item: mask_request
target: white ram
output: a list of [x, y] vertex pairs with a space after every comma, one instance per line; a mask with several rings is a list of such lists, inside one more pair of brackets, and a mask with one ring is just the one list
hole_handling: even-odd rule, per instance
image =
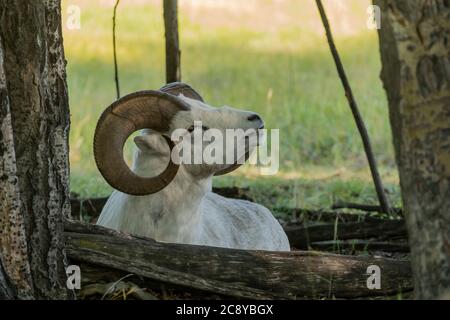
[[[227, 129], [261, 129], [264, 124], [258, 114], [226, 107], [214, 108], [204, 103], [200, 95], [186, 84], [174, 83], [164, 87], [159, 91], [147, 91], [131, 94], [117, 101], [104, 112], [98, 123], [94, 140], [94, 152], [98, 167], [105, 178], [115, 189], [105, 206], [97, 223], [110, 228], [129, 233], [149, 237], [159, 241], [214, 246], [229, 248], [290, 251], [288, 239], [281, 226], [268, 209], [260, 205], [248, 201], [226, 198], [212, 192], [212, 181], [214, 176], [230, 172], [237, 168], [239, 164], [175, 164], [170, 157], [174, 144], [168, 137], [178, 128], [188, 128], [187, 134], [192, 134], [194, 121], [201, 121], [204, 129], [214, 128], [223, 131]], [[123, 160], [123, 146], [130, 133], [145, 128], [142, 134], [134, 139], [138, 148], [135, 154], [132, 172]], [[237, 160], [247, 155], [257, 146], [244, 137], [236, 144], [248, 142], [244, 154], [238, 154], [238, 149], [232, 151]], [[224, 156], [230, 150], [224, 150]]]

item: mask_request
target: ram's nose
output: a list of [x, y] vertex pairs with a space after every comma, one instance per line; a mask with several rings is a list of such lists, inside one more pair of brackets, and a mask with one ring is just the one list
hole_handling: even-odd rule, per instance
[[261, 117], [257, 114], [253, 114], [249, 116], [248, 116], [247, 120], [250, 121], [262, 121]]
[[259, 125], [258, 128], [259, 129], [265, 128], [264, 127], [264, 122], [261, 117], [257, 114], [253, 114], [249, 116], [248, 116], [247, 120], [251, 122]]

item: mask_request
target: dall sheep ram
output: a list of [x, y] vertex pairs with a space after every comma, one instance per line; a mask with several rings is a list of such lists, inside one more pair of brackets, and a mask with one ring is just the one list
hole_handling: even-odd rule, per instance
[[[94, 139], [94, 154], [98, 168], [108, 183], [116, 189], [110, 197], [102, 211], [97, 224], [124, 232], [149, 237], [159, 241], [243, 249], [290, 251], [288, 239], [279, 223], [267, 208], [248, 201], [226, 198], [212, 192], [212, 177], [234, 171], [240, 164], [196, 164], [174, 163], [170, 154], [176, 144], [169, 138], [176, 128], [188, 128], [187, 134], [191, 134], [194, 121], [201, 121], [204, 129], [215, 128], [222, 131], [229, 129], [263, 129], [264, 123], [260, 116], [255, 113], [227, 107], [215, 108], [204, 103], [202, 97], [188, 85], [183, 83], [172, 83], [156, 91], [141, 91], [126, 96], [118, 100], [105, 110], [98, 122]], [[131, 171], [124, 160], [123, 153], [124, 143], [133, 132], [144, 129], [142, 134], [133, 139], [137, 147]], [[257, 145], [248, 145], [248, 138], [244, 155], [235, 154], [237, 158], [247, 156]]]

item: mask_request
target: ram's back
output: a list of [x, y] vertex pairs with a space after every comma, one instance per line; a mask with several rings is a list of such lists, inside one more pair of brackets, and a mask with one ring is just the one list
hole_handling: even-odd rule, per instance
[[203, 234], [202, 241], [214, 246], [255, 250], [289, 251], [290, 247], [289, 242], [285, 233], [280, 224], [268, 209], [261, 205], [249, 201], [226, 198], [211, 192], [205, 195], [201, 205], [203, 225]]

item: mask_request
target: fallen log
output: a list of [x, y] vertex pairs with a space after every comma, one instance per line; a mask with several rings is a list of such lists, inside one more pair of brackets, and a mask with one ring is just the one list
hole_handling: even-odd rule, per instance
[[313, 250], [326, 251], [333, 251], [333, 252], [345, 250], [348, 251], [366, 251], [371, 252], [375, 251], [392, 252], [405, 253], [409, 253], [409, 247], [407, 243], [405, 242], [374, 241], [370, 240], [350, 239], [352, 240], [332, 240], [326, 241], [312, 242], [310, 246]]
[[[337, 255], [308, 251], [283, 252], [253, 251], [157, 242], [151, 239], [126, 235], [101, 227], [68, 220], [65, 224], [66, 251], [71, 262], [83, 262], [92, 265], [138, 275], [151, 280], [237, 298], [258, 298], [262, 299], [277, 298], [319, 298], [326, 297], [349, 298], [389, 295], [412, 290], [410, 263], [405, 260], [397, 260], [378, 257]], [[373, 264], [381, 268], [381, 290], [369, 290], [366, 284], [368, 277], [367, 268]]]
[[407, 237], [406, 227], [403, 220], [366, 219], [364, 222], [332, 223], [328, 223], [308, 225], [300, 224], [287, 224], [284, 229], [289, 239], [291, 246], [300, 249], [308, 249], [313, 242], [333, 240], [364, 239], [368, 239], [372, 238], [380, 240], [403, 238]]
[[[324, 209], [314, 209], [316, 210], [300, 208], [276, 207], [272, 209], [273, 213], [277, 216], [285, 216], [289, 217], [289, 223], [295, 223], [330, 222], [334, 222], [337, 218], [339, 222], [359, 222], [373, 215], [373, 212], [350, 212], [336, 211]], [[380, 218], [385, 218], [383, 217], [377, 217]]]
[[[338, 209], [352, 209], [361, 210], [367, 212], [372, 212], [385, 213], [382, 207], [378, 205], [371, 205], [363, 204], [348, 202], [336, 202], [336, 203], [332, 205], [331, 209], [335, 210]], [[391, 212], [399, 216], [403, 216], [403, 212], [402, 208], [394, 207], [396, 208], [391, 208]]]

